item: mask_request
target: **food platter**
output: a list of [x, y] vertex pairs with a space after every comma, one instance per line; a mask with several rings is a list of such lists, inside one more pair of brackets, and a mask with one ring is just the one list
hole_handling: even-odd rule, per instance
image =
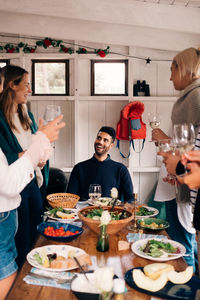
[[[152, 260], [155, 261], [167, 261], [176, 259], [181, 257], [185, 255], [186, 251], [185, 247], [182, 244], [172, 240], [167, 239], [153, 238], [149, 238], [140, 240], [134, 242], [131, 246], [132, 251], [137, 255], [146, 259]], [[144, 253], [146, 252], [142, 251], [147, 244], [149, 240], [152, 240], [165, 243], [170, 243], [170, 245], [177, 249], [178, 252], [176, 253], [166, 253], [164, 250], [162, 255], [159, 257], [155, 257], [148, 254], [150, 253]]]
[[[184, 284], [174, 284], [168, 281], [164, 288], [156, 292], [152, 292], [138, 287], [135, 283], [133, 279], [132, 274], [133, 269], [131, 269], [126, 272], [125, 276], [125, 280], [128, 285], [132, 288], [142, 293], [143, 293], [160, 298], [164, 299], [175, 300], [186, 300], [195, 299], [196, 292], [199, 288], [200, 284], [200, 279], [194, 275], [191, 279], [191, 280]], [[140, 267], [137, 268], [133, 268], [136, 269], [144, 269]]]
[[[90, 199], [87, 200], [87, 202], [89, 205], [96, 206], [110, 206], [114, 203], [114, 199], [113, 199], [109, 197], [100, 197], [99, 199], [94, 201]], [[121, 204], [121, 201], [118, 199], [116, 203], [117, 206]]]
[[[44, 212], [44, 215], [48, 217], [48, 218], [52, 220], [61, 222], [62, 223], [69, 223], [74, 221], [78, 219], [78, 213], [77, 215], [78, 210], [77, 209], [67, 208], [63, 208], [63, 212], [66, 214], [66, 218], [58, 217], [60, 216], [55, 216], [55, 214], [51, 214], [50, 211], [48, 211]], [[56, 210], [56, 208], [55, 208], [51, 210]]]
[[139, 205], [140, 206], [136, 206], [136, 219], [143, 219], [153, 217], [155, 216], [160, 212], [155, 208], [147, 206]]
[[86, 253], [83, 249], [67, 245], [46, 245], [48, 246], [39, 247], [34, 249], [27, 254], [27, 259], [28, 263], [34, 267], [38, 268], [42, 270], [49, 271], [57, 272], [68, 271], [76, 268], [78, 267], [68, 268], [53, 268], [45, 267], [37, 262], [37, 261], [34, 256], [36, 254], [43, 255], [44, 251], [48, 256], [48, 254], [52, 254], [55, 253], [59, 256], [62, 256], [66, 258], [67, 260], [69, 252], [72, 251], [75, 253], [75, 256], [78, 256], [82, 254], [86, 254]]
[[147, 218], [143, 219], [140, 219], [137, 221], [140, 227], [146, 229], [159, 231], [157, 230], [163, 230], [169, 227], [169, 223], [166, 221], [161, 219], [153, 218]]

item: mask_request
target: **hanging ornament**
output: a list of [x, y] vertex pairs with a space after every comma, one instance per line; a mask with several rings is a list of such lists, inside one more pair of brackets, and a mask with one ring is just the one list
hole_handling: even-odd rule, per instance
[[103, 49], [98, 49], [96, 50], [95, 48], [95, 53], [99, 56], [103, 58], [104, 57], [109, 53], [109, 51], [110, 47], [108, 45], [107, 48], [102, 50]]

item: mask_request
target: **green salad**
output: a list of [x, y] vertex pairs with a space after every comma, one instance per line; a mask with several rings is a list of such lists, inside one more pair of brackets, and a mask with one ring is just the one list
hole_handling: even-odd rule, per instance
[[159, 241], [155, 240], [151, 239], [153, 240], [149, 240], [140, 250], [149, 255], [149, 256], [156, 257], [160, 257], [164, 254], [163, 253], [171, 254], [169, 253], [177, 254], [180, 252], [179, 248], [175, 248], [171, 243], [167, 242]]
[[145, 207], [139, 207], [137, 212], [136, 210], [136, 216], [146, 216], [151, 215], [156, 211], [150, 210], [149, 210]]
[[[104, 210], [101, 208], [97, 208], [99, 209], [94, 209], [89, 211], [84, 214], [85, 217], [90, 218], [95, 220], [99, 220]], [[111, 220], [119, 220], [122, 213], [122, 211], [120, 211], [116, 210], [116, 211], [109, 212], [111, 216]], [[126, 211], [123, 215], [123, 219], [126, 218], [130, 217], [129, 216], [127, 212]]]
[[50, 208], [47, 208], [49, 214], [53, 217], [58, 217], [57, 212], [62, 212], [66, 214], [70, 214], [74, 213], [74, 211], [69, 209], [65, 209], [61, 207], [57, 207], [59, 208], [52, 208], [54, 209]]

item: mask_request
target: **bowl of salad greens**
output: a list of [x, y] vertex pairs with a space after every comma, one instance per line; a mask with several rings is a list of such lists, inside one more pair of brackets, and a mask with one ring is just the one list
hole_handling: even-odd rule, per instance
[[180, 243], [166, 238], [163, 239], [159, 238], [149, 238], [145, 239], [139, 240], [133, 243], [131, 247], [132, 251], [137, 255], [141, 257], [155, 261], [166, 261], [175, 259], [180, 258], [180, 257], [185, 255], [186, 251], [185, 247]]
[[104, 210], [108, 210], [111, 216], [111, 220], [107, 226], [107, 233], [110, 234], [114, 234], [121, 230], [124, 227], [132, 220], [134, 216], [132, 212], [127, 209], [126, 210], [122, 207], [115, 206], [112, 212], [111, 210], [112, 206], [105, 206], [101, 207], [97, 206], [89, 206], [91, 207], [86, 207], [82, 209], [78, 212], [79, 219], [83, 221], [91, 230], [98, 234], [100, 233], [100, 218]]
[[151, 207], [143, 205], [136, 205], [135, 212], [137, 220], [138, 219], [142, 219], [156, 216], [159, 212], [156, 208]]

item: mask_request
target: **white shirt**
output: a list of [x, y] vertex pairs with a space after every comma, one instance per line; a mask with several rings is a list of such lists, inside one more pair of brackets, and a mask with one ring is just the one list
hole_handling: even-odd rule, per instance
[[41, 158], [46, 154], [47, 160], [52, 153], [52, 148], [48, 139], [45, 134], [41, 132], [37, 132], [37, 134], [32, 136], [32, 144], [28, 149], [23, 156], [10, 165], [9, 166], [5, 155], [0, 148], [0, 212], [4, 212], [9, 211], [15, 209], [20, 205], [21, 199], [20, 193], [24, 188], [34, 177], [34, 169], [37, 165]]
[[34, 171], [33, 166], [30, 160], [24, 155], [19, 159], [9, 166], [6, 158], [4, 154], [0, 148], [0, 212], [4, 212], [12, 210], [16, 208], [20, 205], [21, 199], [20, 193], [27, 184], [33, 179], [34, 175]]

